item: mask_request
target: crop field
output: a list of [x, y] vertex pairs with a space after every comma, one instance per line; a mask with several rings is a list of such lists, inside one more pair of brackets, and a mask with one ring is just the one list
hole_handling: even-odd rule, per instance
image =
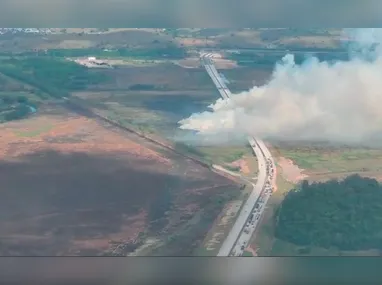
[[376, 178], [377, 180], [381, 180], [382, 176], [382, 167], [380, 163], [382, 156], [382, 148], [342, 147], [332, 147], [328, 146], [324, 147], [315, 146], [295, 147], [286, 146], [282, 148], [278, 148], [279, 155], [293, 161], [302, 171], [306, 175], [308, 180], [315, 181], [320, 181], [327, 180], [331, 178], [340, 178], [352, 174], [358, 173], [365, 176]]
[[154, 251], [150, 249], [139, 254], [152, 255], [192, 255], [194, 250], [203, 239], [226, 201], [230, 201], [238, 190], [237, 184], [177, 155], [165, 151], [130, 134], [125, 134], [104, 123], [78, 115], [56, 105], [44, 105], [37, 114], [28, 119], [6, 123], [0, 126], [0, 142], [1, 194], [0, 237], [1, 241], [0, 254], [8, 256], [33, 255], [127, 255], [133, 253], [153, 238], [157, 240]]

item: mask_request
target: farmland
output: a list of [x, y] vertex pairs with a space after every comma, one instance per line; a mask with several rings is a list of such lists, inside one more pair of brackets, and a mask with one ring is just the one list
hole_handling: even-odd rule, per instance
[[[88, 34], [82, 29], [61, 29], [56, 35], [6, 36], [0, 39], [0, 104], [0, 156], [1, 180], [0, 255], [95, 255], [102, 256], [151, 255], [214, 255], [249, 190], [239, 179], [223, 177], [180, 155], [73, 108], [62, 99], [67, 96], [70, 102], [79, 102], [92, 111], [145, 135], [154, 136], [174, 147], [178, 152], [195, 157], [209, 165], [217, 164], [240, 175], [253, 178], [257, 171], [257, 162], [248, 146], [243, 143], [224, 145], [203, 145], [192, 139], [192, 134], [178, 129], [178, 121], [196, 112], [202, 112], [219, 98], [218, 92], [198, 60], [196, 48], [212, 47], [232, 49], [248, 48], [247, 52], [227, 55], [228, 59], [215, 61], [229, 81], [228, 86], [234, 93], [267, 83], [271, 75], [273, 66], [285, 52], [266, 53], [249, 50], [273, 45], [280, 49], [300, 47], [301, 55], [309, 48], [326, 50], [338, 47], [339, 35], [328, 31], [304, 32], [288, 29], [283, 31], [200, 29], [188, 30], [110, 29], [99, 34]], [[278, 176], [277, 191], [270, 200], [258, 234], [245, 254], [252, 255], [298, 254], [303, 249], [274, 237], [274, 215], [285, 194], [304, 178], [310, 181], [322, 181], [355, 173], [380, 179], [382, 175], [378, 162], [382, 154], [378, 149], [317, 147], [312, 145], [284, 144], [272, 143], [272, 151], [277, 160]], [[114, 69], [87, 69], [68, 60], [88, 56], [95, 56], [118, 63]], [[25, 110], [27, 105], [29, 110], [14, 117], [8, 113]], [[312, 253], [329, 251], [312, 248]]]
[[[1, 178], [2, 182], [1, 217], [1, 255], [125, 255], [131, 253], [152, 236], [160, 241], [156, 246], [156, 254], [189, 255], [202, 239], [223, 205], [213, 201], [220, 198], [229, 200], [236, 195], [238, 188], [234, 183], [210, 172], [210, 171], [176, 156], [147, 143], [113, 129], [103, 123], [77, 115], [57, 106], [45, 106], [38, 115], [26, 120], [11, 122], [1, 126]], [[184, 226], [194, 233], [191, 237], [175, 238], [183, 233]], [[191, 246], [185, 247], [180, 245], [186, 241]]]

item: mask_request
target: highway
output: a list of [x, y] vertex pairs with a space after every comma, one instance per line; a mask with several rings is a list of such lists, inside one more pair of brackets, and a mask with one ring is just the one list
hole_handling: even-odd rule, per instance
[[[242, 207], [238, 216], [235, 222], [223, 243], [218, 253], [218, 256], [241, 256], [243, 253], [258, 225], [268, 200], [272, 193], [272, 183], [275, 178], [273, 174], [274, 166], [274, 161], [268, 149], [262, 140], [256, 139], [252, 137], [248, 137], [248, 142], [257, 158], [259, 171], [256, 183], [252, 183], [253, 189], [247, 200]], [[218, 90], [222, 98], [229, 100], [232, 94], [217, 71], [212, 60], [213, 55], [208, 53], [201, 53], [201, 61]]]

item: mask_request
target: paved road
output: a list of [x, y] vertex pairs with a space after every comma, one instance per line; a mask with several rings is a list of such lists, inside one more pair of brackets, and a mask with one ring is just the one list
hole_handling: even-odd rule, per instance
[[[272, 193], [272, 184], [274, 163], [270, 153], [263, 141], [248, 136], [248, 141], [252, 148], [257, 158], [259, 172], [256, 184], [250, 183], [253, 185], [253, 189], [249, 197], [242, 208], [237, 219], [222, 245], [217, 256], [241, 256], [251, 237], [259, 223], [260, 218], [263, 212], [267, 201]], [[229, 100], [231, 93], [224, 81], [216, 70], [212, 60], [212, 54], [201, 53], [201, 59], [202, 63], [218, 90], [222, 98]]]

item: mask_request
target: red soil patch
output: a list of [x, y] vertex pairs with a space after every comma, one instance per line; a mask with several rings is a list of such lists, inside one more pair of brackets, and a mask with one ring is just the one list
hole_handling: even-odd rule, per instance
[[233, 69], [238, 67], [237, 63], [234, 61], [226, 59], [215, 58], [214, 61], [215, 65], [217, 69]]
[[257, 253], [255, 249], [254, 250], [254, 245], [249, 245], [251, 246], [248, 246], [245, 250], [252, 253], [252, 255], [256, 257], [257, 255]]
[[278, 190], [277, 181], [277, 172], [278, 174], [277, 166], [275, 166], [274, 169], [273, 179], [272, 180], [273, 192], [276, 192]]
[[308, 175], [302, 173], [303, 170], [293, 163], [293, 161], [284, 157], [279, 157], [278, 159], [278, 163], [282, 170], [282, 174], [285, 179], [289, 182], [295, 184], [304, 179], [309, 176], [306, 176]]
[[231, 163], [231, 165], [235, 167], [239, 167], [241, 172], [244, 174], [248, 174], [250, 173], [250, 169], [246, 160], [244, 159], [240, 159], [238, 160], [237, 160]]
[[[40, 151], [48, 150], [55, 150], [64, 153], [80, 152], [85, 153], [113, 153], [118, 152], [131, 154], [141, 159], [154, 160], [167, 165], [171, 165], [171, 161], [156, 152], [130, 140], [123, 138], [118, 134], [107, 130], [103, 128], [95, 121], [82, 117], [71, 117], [64, 121], [59, 118], [52, 116], [45, 116], [33, 119], [30, 125], [35, 127], [23, 127], [23, 122], [15, 122], [9, 125], [0, 127], [0, 157], [6, 158], [20, 156]], [[48, 123], [55, 126], [50, 130], [38, 132], [40, 128]], [[34, 131], [38, 133], [36, 136], [23, 136], [23, 133], [32, 132]]]

